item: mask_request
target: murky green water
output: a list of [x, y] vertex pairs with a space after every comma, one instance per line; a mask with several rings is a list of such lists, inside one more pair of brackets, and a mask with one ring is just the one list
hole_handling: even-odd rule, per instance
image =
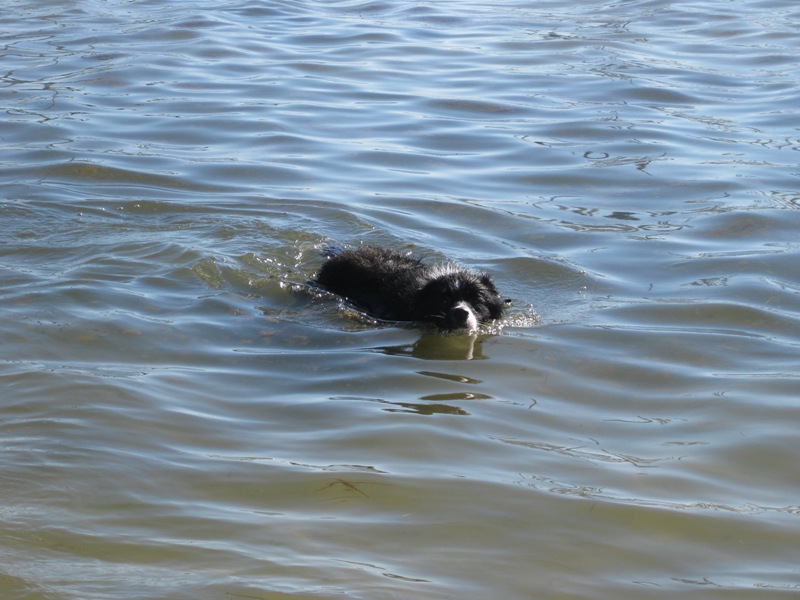
[[[319, 598], [486, 599], [791, 598], [800, 593], [800, 446], [799, 169], [800, 13], [791, 0], [724, 2], [446, 2], [181, 1], [48, 3], [9, 1], [0, 17], [0, 63], [0, 306], [0, 596], [14, 600]], [[321, 247], [361, 243], [386, 245], [491, 271], [503, 294], [514, 301], [509, 316], [477, 337], [446, 335], [375, 322], [304, 285], [322, 264]]]

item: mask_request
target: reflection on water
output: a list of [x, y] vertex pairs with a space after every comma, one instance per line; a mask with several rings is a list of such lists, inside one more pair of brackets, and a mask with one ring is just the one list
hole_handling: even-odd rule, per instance
[[[410, 2], [133, 2], [89, 0], [72, 6], [17, 0], [4, 5], [0, 176], [0, 299], [4, 314], [0, 358], [0, 482], [0, 597], [13, 599], [426, 598], [788, 598], [797, 596], [798, 295], [797, 10], [791, 1], [723, 3]], [[385, 245], [490, 272], [512, 305], [506, 317], [473, 335], [444, 334], [411, 325], [376, 321], [310, 284], [327, 245]]]
[[411, 345], [393, 346], [385, 347], [378, 349], [388, 355], [407, 356], [427, 360], [481, 360], [487, 358], [483, 353], [483, 344], [478, 335], [458, 334], [445, 335], [438, 333], [428, 333], [423, 335]]

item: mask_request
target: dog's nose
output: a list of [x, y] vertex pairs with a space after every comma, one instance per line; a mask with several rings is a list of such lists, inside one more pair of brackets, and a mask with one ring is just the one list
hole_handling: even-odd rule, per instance
[[465, 325], [469, 317], [470, 313], [468, 310], [462, 307], [456, 307], [452, 309], [451, 314], [452, 320], [455, 325], [460, 326]]
[[476, 320], [468, 308], [458, 306], [451, 309], [447, 317], [447, 328], [453, 330], [475, 329], [477, 326]]

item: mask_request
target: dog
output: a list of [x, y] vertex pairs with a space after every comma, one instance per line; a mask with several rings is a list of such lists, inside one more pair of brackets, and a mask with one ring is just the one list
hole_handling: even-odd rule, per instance
[[344, 298], [370, 315], [383, 320], [427, 322], [445, 331], [475, 331], [482, 323], [502, 317], [505, 304], [488, 274], [463, 269], [453, 264], [429, 265], [414, 256], [375, 246], [365, 246], [333, 255], [322, 267], [315, 280], [318, 285]]

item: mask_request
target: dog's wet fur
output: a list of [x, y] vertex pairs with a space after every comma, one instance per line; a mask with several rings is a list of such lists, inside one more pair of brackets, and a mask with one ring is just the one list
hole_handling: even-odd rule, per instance
[[482, 323], [502, 317], [504, 303], [489, 275], [464, 269], [452, 264], [430, 265], [411, 255], [380, 247], [365, 246], [332, 255], [317, 275], [316, 282], [325, 289], [342, 297], [374, 317], [385, 320], [426, 322], [446, 331], [475, 331]]

